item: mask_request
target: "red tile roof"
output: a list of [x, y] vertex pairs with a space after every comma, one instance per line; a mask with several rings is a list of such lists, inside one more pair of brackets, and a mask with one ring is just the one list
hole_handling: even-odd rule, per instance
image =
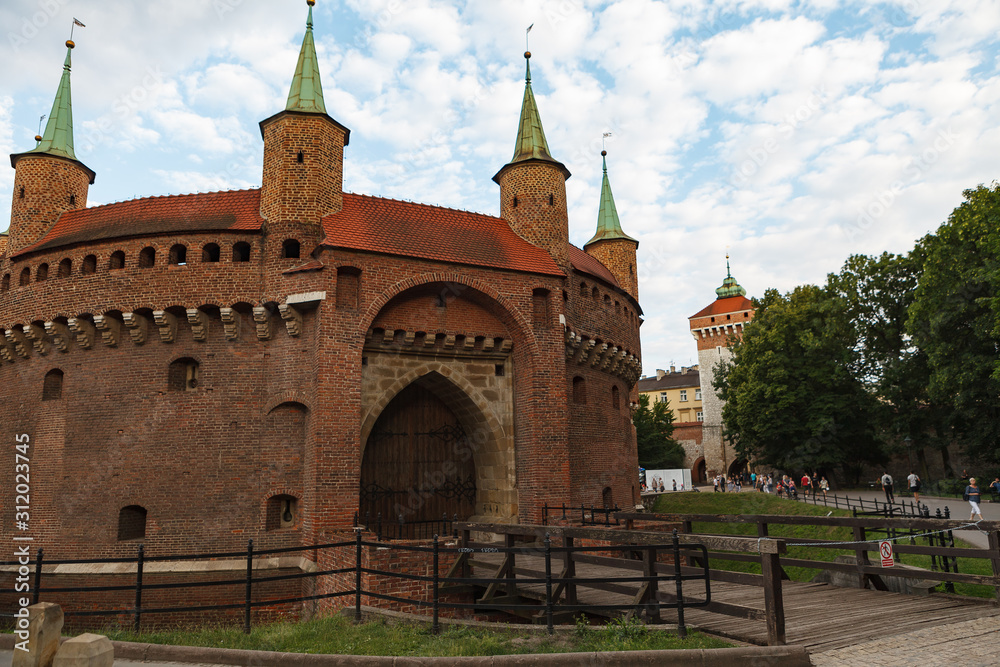
[[259, 214], [260, 202], [260, 189], [206, 193], [146, 198], [72, 211], [63, 214], [38, 242], [22, 250], [19, 254], [82, 242], [150, 234], [208, 231], [255, 231], [260, 229], [263, 221]]
[[620, 289], [622, 288], [612, 273], [596, 258], [590, 255], [584, 251], [571, 244], [569, 247], [569, 257], [574, 269], [591, 275], [601, 279]]
[[693, 319], [697, 318], [737, 312], [742, 311], [753, 310], [753, 305], [751, 300], [744, 296], [735, 296], [722, 299], [718, 299], [708, 306], [689, 318]]
[[565, 275], [546, 250], [530, 244], [517, 235], [503, 219], [486, 215], [376, 197], [345, 193], [342, 211], [323, 218], [323, 225], [327, 236], [323, 244], [328, 246], [427, 259], [445, 262], [553, 275]]

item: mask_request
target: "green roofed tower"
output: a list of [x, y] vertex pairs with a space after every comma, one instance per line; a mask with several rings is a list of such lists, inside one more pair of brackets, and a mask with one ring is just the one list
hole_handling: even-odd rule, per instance
[[734, 277], [732, 277], [730, 267], [729, 256], [728, 253], [726, 257], [727, 267], [727, 276], [724, 280], [722, 286], [716, 289], [717, 299], [724, 299], [739, 296], [746, 296], [746, 290], [740, 286]]
[[607, 152], [602, 150], [603, 179], [596, 234], [584, 246], [584, 250], [601, 261], [612, 272], [622, 288], [638, 301], [636, 253], [639, 244], [636, 240], [624, 233], [621, 226], [609, 179], [606, 160]]
[[290, 90], [286, 106], [286, 111], [296, 111], [327, 114], [313, 35], [313, 3], [309, 3], [307, 26]]
[[95, 180], [95, 173], [77, 159], [74, 147], [71, 84], [72, 50], [76, 45], [71, 41], [66, 41], [67, 51], [61, 77], [43, 135], [36, 137], [37, 145], [33, 150], [9, 156], [16, 173], [9, 236], [8, 253], [13, 254], [35, 243], [63, 212], [86, 207], [90, 184]]

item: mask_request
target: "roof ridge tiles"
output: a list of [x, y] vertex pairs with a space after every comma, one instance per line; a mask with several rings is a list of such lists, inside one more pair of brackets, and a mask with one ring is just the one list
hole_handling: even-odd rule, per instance
[[83, 213], [95, 211], [107, 207], [130, 203], [151, 200], [157, 200], [173, 198], [178, 199], [188, 197], [196, 197], [217, 194], [246, 193], [258, 191], [262, 188], [259, 187], [252, 187], [232, 190], [199, 192], [155, 195], [137, 196], [133, 198], [121, 200], [74, 210], [66, 212], [68, 214]]

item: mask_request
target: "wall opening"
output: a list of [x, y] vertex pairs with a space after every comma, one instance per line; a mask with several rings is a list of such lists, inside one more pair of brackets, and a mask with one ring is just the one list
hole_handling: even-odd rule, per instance
[[616, 386], [612, 386], [611, 395], [611, 402], [612, 408], [616, 410], [620, 410], [620, 389]]
[[125, 264], [125, 253], [122, 251], [116, 251], [110, 256], [109, 263], [109, 270], [119, 270], [124, 268]]
[[24, 268], [20, 275], [19, 282], [19, 286], [26, 286], [30, 284], [30, 268]]
[[44, 401], [57, 400], [61, 399], [64, 375], [63, 371], [59, 369], [52, 369], [44, 376], [42, 399]]
[[81, 273], [85, 275], [90, 275], [96, 273], [97, 259], [95, 255], [87, 255], [84, 259], [81, 268]]
[[176, 244], [170, 248], [169, 254], [168, 263], [172, 265], [186, 265], [186, 255], [187, 249], [185, 245], [181, 244]]
[[304, 163], [304, 152], [300, 150], [297, 154], [297, 161], [300, 165]]
[[282, 245], [282, 258], [300, 258], [300, 242], [295, 239], [286, 239]]
[[549, 300], [549, 291], [544, 289], [534, 289], [532, 295], [533, 317], [533, 325], [537, 328], [547, 328], [549, 325], [549, 310], [548, 306]]
[[202, 261], [205, 263], [216, 263], [220, 261], [221, 255], [220, 247], [214, 243], [210, 243], [203, 246], [202, 257]]
[[61, 278], [69, 277], [72, 272], [72, 260], [68, 258], [64, 258], [64, 259], [60, 261], [58, 269], [58, 277]]
[[48, 263], [44, 263], [38, 266], [36, 273], [36, 282], [39, 282], [47, 280], [49, 267]]
[[170, 364], [168, 372], [168, 389], [172, 391], [190, 391], [196, 389], [198, 385], [198, 377], [199, 365], [197, 361], [191, 358], [186, 357], [175, 360]]
[[131, 505], [121, 509], [119, 514], [118, 529], [118, 541], [127, 541], [145, 538], [146, 528], [147, 510], [141, 506], [135, 505]]
[[586, 381], [580, 376], [573, 377], [573, 402], [577, 404], [586, 404]]
[[250, 260], [251, 248], [249, 243], [245, 242], [237, 242], [233, 247], [232, 262], [249, 262]]
[[352, 267], [339, 267], [337, 270], [337, 308], [342, 309], [357, 309], [360, 284], [360, 270]]
[[281, 494], [269, 498], [267, 502], [265, 530], [270, 531], [295, 528], [298, 523], [298, 500], [295, 496]]
[[613, 491], [611, 487], [605, 487], [602, 491], [602, 504], [605, 509], [610, 509], [614, 507], [613, 498]]
[[149, 268], [155, 265], [156, 250], [152, 247], [146, 247], [140, 251], [138, 264], [140, 268]]

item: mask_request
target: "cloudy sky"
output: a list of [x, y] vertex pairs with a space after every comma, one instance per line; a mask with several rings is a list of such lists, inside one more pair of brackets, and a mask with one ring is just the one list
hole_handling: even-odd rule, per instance
[[[346, 190], [498, 214], [500, 197], [491, 177], [511, 156], [523, 86], [525, 29], [530, 23], [534, 88], [552, 153], [569, 167], [570, 236], [578, 246], [590, 239], [597, 221], [602, 133], [608, 132], [609, 169], [623, 228], [639, 241], [644, 372], [697, 361], [686, 319], [713, 299], [730, 251], [734, 275], [752, 296], [823, 279], [853, 253], [903, 252], [946, 219], [966, 188], [1000, 179], [1000, 0], [317, 0], [316, 35], [328, 111], [353, 131], [344, 166]], [[50, 111], [73, 16], [88, 26], [75, 31], [73, 86], [77, 155], [98, 174], [90, 205], [142, 196], [260, 186], [262, 149], [257, 123], [283, 108], [304, 28], [304, 0], [2, 0], [0, 15], [0, 149], [7, 154], [31, 149], [40, 116]], [[6, 167], [0, 174], [0, 228], [6, 225], [14, 173]]]

